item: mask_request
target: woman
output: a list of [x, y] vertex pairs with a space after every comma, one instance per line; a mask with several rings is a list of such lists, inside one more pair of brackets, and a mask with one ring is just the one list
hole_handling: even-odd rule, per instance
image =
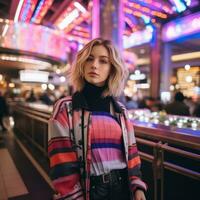
[[140, 160], [135, 142], [135, 138], [132, 125], [123, 106], [114, 99], [121, 94], [127, 74], [127, 70], [119, 54], [110, 41], [98, 38], [91, 41], [80, 51], [79, 51], [71, 73], [71, 81], [76, 91], [72, 97], [67, 97], [60, 100], [56, 103], [52, 117], [49, 122], [49, 148], [48, 148], [50, 160], [51, 176], [57, 194], [54, 199], [99, 200], [145, 200], [144, 191], [146, 191], [146, 185], [140, 178]]

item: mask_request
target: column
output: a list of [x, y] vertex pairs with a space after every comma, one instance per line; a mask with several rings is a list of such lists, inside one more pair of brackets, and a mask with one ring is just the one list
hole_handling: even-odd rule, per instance
[[160, 96], [159, 92], [160, 88], [160, 74], [161, 56], [161, 35], [160, 26], [158, 25], [154, 27], [153, 39], [151, 45], [151, 49], [150, 58], [151, 62], [150, 71], [150, 78], [151, 82], [150, 87], [150, 96], [156, 98]]
[[163, 46], [163, 56], [162, 60], [161, 75], [161, 84], [160, 91], [163, 92], [169, 91], [170, 83], [170, 78], [172, 74], [172, 70], [171, 55], [172, 54], [171, 49], [171, 44], [169, 43], [165, 43]]
[[[102, 37], [102, 38], [111, 40], [121, 51], [122, 49], [122, 39], [124, 27], [123, 12], [123, 1], [121, 0], [94, 0], [93, 5], [93, 18], [92, 16], [93, 22], [93, 27], [92, 36], [93, 38], [98, 37]], [[99, 16], [99, 20], [97, 19], [98, 14]]]

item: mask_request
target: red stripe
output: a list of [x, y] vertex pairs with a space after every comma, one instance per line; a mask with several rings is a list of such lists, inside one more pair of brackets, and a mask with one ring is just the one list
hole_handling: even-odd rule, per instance
[[50, 158], [50, 166], [51, 168], [55, 166], [56, 165], [61, 164], [67, 162], [73, 162], [77, 161], [77, 157], [75, 152], [68, 152], [66, 153], [58, 153], [54, 155], [51, 157]]
[[132, 168], [140, 164], [141, 162], [139, 156], [138, 156], [134, 158], [132, 158], [132, 159], [128, 161], [128, 168]]
[[67, 139], [66, 141], [66, 139], [64, 140], [52, 141], [48, 147], [48, 152], [50, 152], [55, 149], [60, 148], [71, 148], [72, 147], [72, 143], [71, 140]]

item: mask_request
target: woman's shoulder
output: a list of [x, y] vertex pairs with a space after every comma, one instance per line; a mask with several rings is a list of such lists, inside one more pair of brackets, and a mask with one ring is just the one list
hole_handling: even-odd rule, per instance
[[66, 106], [68, 106], [72, 101], [72, 97], [70, 96], [66, 96], [68, 97], [64, 97], [56, 101], [56, 102], [53, 107], [53, 111], [52, 118], [56, 118], [56, 117], [58, 114], [63, 112], [64, 110], [66, 113]]

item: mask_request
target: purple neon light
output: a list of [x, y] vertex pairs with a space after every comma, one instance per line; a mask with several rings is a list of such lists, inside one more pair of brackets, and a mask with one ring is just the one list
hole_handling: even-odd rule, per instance
[[188, 35], [196, 33], [200, 33], [200, 12], [194, 14], [192, 14], [177, 20], [172, 21], [168, 23], [163, 27], [162, 32], [162, 40], [166, 42], [174, 40], [184, 36], [188, 36]]

